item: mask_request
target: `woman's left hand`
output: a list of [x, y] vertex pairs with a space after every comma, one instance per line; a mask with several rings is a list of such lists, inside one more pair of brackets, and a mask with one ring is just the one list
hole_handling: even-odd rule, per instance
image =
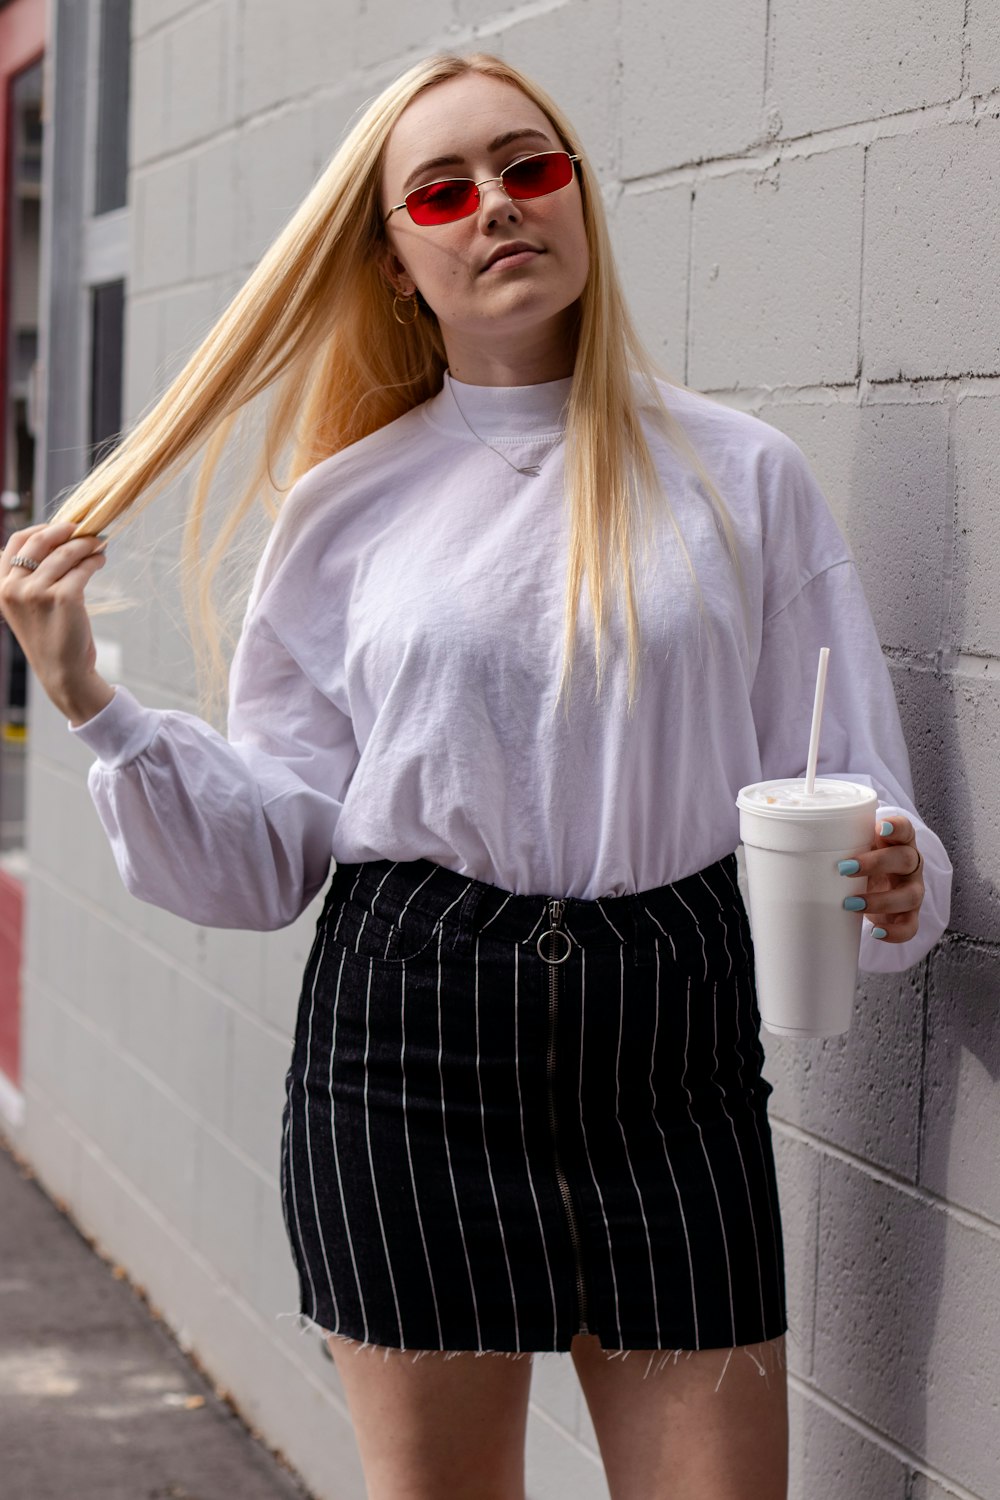
[[894, 812], [890, 819], [879, 819], [871, 852], [841, 863], [841, 873], [868, 876], [868, 881], [864, 897], [848, 897], [845, 904], [849, 910], [862, 910], [875, 928], [874, 935], [889, 943], [902, 943], [914, 937], [918, 929], [919, 911], [925, 892], [922, 871], [923, 862], [915, 843], [915, 832], [910, 820]]

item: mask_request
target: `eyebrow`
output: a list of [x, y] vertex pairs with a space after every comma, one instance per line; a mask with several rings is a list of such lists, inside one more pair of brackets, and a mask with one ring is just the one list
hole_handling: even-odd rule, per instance
[[[458, 154], [438, 156], [425, 161], [406, 177], [401, 193], [404, 197], [412, 186], [427, 180], [424, 174], [444, 166], [463, 165], [465, 158]], [[535, 128], [522, 128], [505, 132], [490, 142], [487, 149], [492, 153], [517, 140], [531, 138], [551, 145], [550, 138], [542, 131]]]

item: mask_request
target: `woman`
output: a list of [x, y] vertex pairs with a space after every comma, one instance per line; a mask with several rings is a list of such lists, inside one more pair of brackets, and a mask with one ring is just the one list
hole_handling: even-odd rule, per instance
[[[532, 1351], [570, 1351], [587, 1398], [614, 1498], [661, 1495], [766, 1500], [786, 1493], [785, 1278], [749, 931], [736, 884], [736, 789], [758, 778], [802, 774], [818, 645], [832, 646], [821, 770], [869, 779], [880, 797], [870, 852], [862, 965], [891, 971], [919, 960], [947, 922], [950, 866], [938, 839], [918, 817], [889, 679], [850, 554], [798, 448], [771, 427], [655, 376], [621, 302], [596, 183], [569, 124], [539, 88], [495, 58], [441, 56], [417, 65], [373, 103], [285, 233], [160, 404], [47, 524], [17, 534], [0, 564], [0, 601], [46, 690], [97, 757], [89, 783], [128, 887], [199, 923], [272, 929], [295, 920], [335, 867], [303, 981], [283, 1129], [281, 1189], [306, 1321], [325, 1334], [347, 1392], [371, 1496], [520, 1496]], [[241, 403], [276, 382], [268, 461], [293, 437], [294, 482], [257, 570], [231, 672], [228, 742], [194, 715], [150, 710], [97, 675], [83, 589], [105, 560], [98, 531], [206, 440], [213, 461]]]

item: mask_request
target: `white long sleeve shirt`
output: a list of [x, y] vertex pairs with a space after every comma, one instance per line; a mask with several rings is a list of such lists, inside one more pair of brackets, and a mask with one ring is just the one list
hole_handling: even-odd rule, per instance
[[[645, 430], [697, 574], [701, 603], [669, 518], [660, 514], [645, 562], [637, 540], [635, 565], [643, 661], [636, 712], [627, 718], [627, 659], [623, 607], [615, 601], [602, 699], [594, 703], [593, 615], [583, 586], [569, 716], [554, 708], [561, 666], [568, 535], [562, 432], [570, 379], [523, 387], [474, 387], [446, 377], [437, 396], [310, 470], [289, 491], [259, 564], [231, 671], [227, 738], [193, 714], [146, 708], [122, 685], [99, 714], [70, 731], [97, 753], [88, 784], [126, 886], [137, 896], [203, 925], [271, 929], [293, 922], [323, 885], [335, 862], [426, 859], [516, 893], [591, 898], [637, 892], [677, 880], [732, 852], [740, 841], [736, 791], [756, 780], [804, 775], [819, 647], [831, 646], [819, 770], [870, 784], [879, 794], [878, 818], [903, 811], [916, 826], [927, 888], [917, 935], [904, 945], [875, 940], [864, 922], [861, 968], [898, 971], [922, 958], [943, 933], [950, 910], [951, 864], [938, 836], [915, 813], [908, 757], [889, 675], [850, 550], [799, 448], [776, 428], [692, 392], [660, 387], [717, 481], [735, 528], [749, 605], [747, 619], [726, 548], [701, 487], [652, 423]], [[491, 448], [541, 472], [523, 476]]]

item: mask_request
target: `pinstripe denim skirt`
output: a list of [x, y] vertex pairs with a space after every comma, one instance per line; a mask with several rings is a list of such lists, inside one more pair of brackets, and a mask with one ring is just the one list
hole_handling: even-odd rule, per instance
[[749, 929], [732, 853], [698, 873], [652, 891], [588, 901], [513, 894], [426, 861], [340, 864], [334, 873], [304, 975], [283, 1117], [281, 1179], [284, 1217], [299, 1278], [303, 1319], [328, 1332], [387, 1348], [484, 1352], [567, 1351], [576, 1333], [597, 1334], [604, 1349], [696, 1349], [757, 1343], [786, 1331], [783, 1251]]

